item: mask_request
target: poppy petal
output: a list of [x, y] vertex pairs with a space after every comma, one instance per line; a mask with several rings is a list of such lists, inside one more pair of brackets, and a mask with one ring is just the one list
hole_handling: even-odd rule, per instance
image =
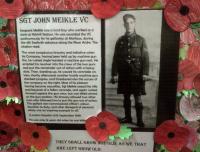
[[184, 81], [178, 81], [177, 91], [180, 92], [184, 89]]
[[0, 48], [0, 66], [5, 66], [9, 65], [10, 61], [9, 57], [4, 51], [4, 49]]
[[196, 145], [197, 147], [198, 141], [198, 135], [195, 129], [188, 126], [184, 126], [184, 128], [185, 128], [189, 131], [189, 135], [186, 147], [190, 150], [193, 150]]
[[99, 119], [103, 119], [109, 117], [109, 119], [113, 120], [118, 121], [117, 117], [113, 114], [112, 113], [107, 111], [102, 111], [104, 112], [100, 112], [97, 116]]
[[164, 11], [164, 15], [167, 22], [170, 27], [174, 30], [180, 32], [184, 31], [188, 28], [190, 24], [190, 20], [188, 16], [186, 14], [185, 16], [181, 15], [180, 10], [182, 5], [179, 0], [170, 0], [167, 4]]
[[8, 96], [9, 92], [9, 87], [7, 83], [7, 81], [5, 77], [6, 73], [5, 74], [5, 70], [1, 71], [0, 72], [0, 100], [2, 100], [6, 98]]
[[[12, 64], [16, 65], [18, 64], [17, 57], [17, 51], [16, 44], [16, 40], [15, 36], [11, 35], [6, 36], [5, 38], [1, 38], [0, 41], [0, 52], [6, 53], [4, 54], [9, 57], [9, 61], [6, 62], [10, 62], [6, 64], [9, 65], [7, 64]], [[5, 61], [5, 58], [4, 59]]]
[[89, 10], [91, 6], [89, 5], [91, 5], [90, 1], [92, 0], [73, 0], [75, 1], [71, 1], [72, 5], [72, 9], [75, 10]]
[[194, 78], [193, 85], [194, 87], [198, 92], [200, 95], [200, 74], [198, 75]]
[[140, 2], [140, 0], [124, 0], [124, 7], [129, 8], [137, 8], [139, 6]]
[[194, 44], [190, 45], [188, 53], [188, 60], [192, 61], [200, 70], [200, 43], [192, 43]]
[[27, 146], [31, 146], [32, 142], [31, 144], [31, 138], [32, 134], [31, 136], [32, 131], [30, 130], [24, 129], [26, 130], [21, 131], [21, 135], [20, 133], [21, 137], [22, 143]]
[[158, 1], [156, 0], [141, 0], [139, 6], [145, 8], [150, 8], [154, 6], [154, 4]]
[[181, 41], [185, 44], [191, 44], [196, 41], [196, 38], [193, 32], [191, 31], [193, 30], [189, 28], [183, 32], [180, 33], [180, 37]]
[[187, 59], [180, 61], [179, 64], [179, 73], [180, 73], [182, 74], [184, 79], [187, 78], [194, 78], [199, 72], [199, 70], [197, 66], [191, 61]]
[[10, 2], [8, 0], [8, 2], [5, 0], [1, 0], [0, 3], [0, 15], [2, 18], [13, 19], [17, 18], [17, 17], [21, 16], [21, 15], [24, 11], [24, 4], [23, 0], [14, 0]]
[[106, 141], [108, 138], [109, 134], [107, 130], [105, 129], [97, 129], [91, 134], [90, 134], [95, 140], [100, 141]]
[[194, 78], [185, 78], [183, 81], [183, 86], [184, 84], [183, 89], [186, 90], [192, 90], [193, 88], [193, 82]]
[[85, 123], [85, 124], [87, 131], [90, 131], [94, 129], [99, 128], [99, 119], [98, 121], [97, 117], [91, 117], [87, 119]]
[[180, 152], [192, 152], [190, 149], [184, 146], [181, 150]]

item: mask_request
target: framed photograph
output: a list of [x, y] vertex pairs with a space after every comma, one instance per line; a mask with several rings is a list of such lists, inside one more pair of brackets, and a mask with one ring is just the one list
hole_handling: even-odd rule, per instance
[[[128, 124], [136, 130], [142, 130], [155, 128], [157, 124], [174, 116], [175, 110], [177, 73], [178, 55], [177, 51], [179, 39], [179, 34], [173, 31], [167, 26], [163, 17], [163, 10], [128, 10], [126, 11], [122, 11], [116, 16], [105, 21], [105, 60], [106, 64], [105, 69], [106, 82], [105, 89], [106, 94], [105, 97], [106, 109], [116, 114], [120, 118], [122, 122]], [[170, 112], [170, 115], [166, 114]]]

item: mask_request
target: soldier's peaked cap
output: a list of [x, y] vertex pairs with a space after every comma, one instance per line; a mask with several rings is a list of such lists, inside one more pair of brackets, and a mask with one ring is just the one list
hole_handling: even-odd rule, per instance
[[133, 18], [131, 19], [136, 20], [135, 16], [131, 14], [125, 14], [123, 17], [123, 21], [125, 22], [128, 18]]

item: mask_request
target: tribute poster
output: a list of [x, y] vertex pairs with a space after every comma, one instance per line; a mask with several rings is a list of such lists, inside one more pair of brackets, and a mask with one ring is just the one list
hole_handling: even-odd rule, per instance
[[[163, 14], [162, 10], [126, 10], [119, 13], [114, 17], [110, 19], [102, 20], [95, 18], [90, 12], [86, 11], [50, 12], [37, 12], [23, 15], [16, 20], [19, 63], [20, 74], [26, 121], [34, 123], [46, 125], [51, 131], [52, 137], [51, 144], [49, 148], [49, 152], [81, 152], [85, 151], [114, 152], [152, 152], [154, 147], [153, 133], [157, 125], [166, 120], [174, 118], [175, 109], [176, 93], [178, 55], [177, 51], [179, 46], [179, 35], [169, 28], [163, 18]], [[85, 130], [85, 121], [90, 117], [95, 116], [102, 111], [106, 111], [111, 112], [124, 124], [134, 132], [134, 136], [129, 139], [125, 140], [118, 139], [114, 141], [102, 142], [98, 142], [91, 138]]]
[[101, 40], [101, 21], [96, 19], [91, 15], [87, 14], [83, 15], [79, 14], [28, 14], [17, 19], [17, 31], [21, 80], [26, 117], [27, 121], [35, 123], [79, 124], [84, 123], [85, 119], [89, 116], [96, 114], [96, 112], [101, 111]]

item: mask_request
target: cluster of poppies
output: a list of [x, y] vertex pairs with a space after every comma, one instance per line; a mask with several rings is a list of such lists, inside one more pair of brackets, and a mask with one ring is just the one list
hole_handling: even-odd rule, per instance
[[15, 142], [20, 139], [22, 141], [19, 145], [18, 147], [13, 147], [9, 149], [5, 150], [7, 151], [15, 149], [19, 149], [23, 148], [24, 149], [20, 151], [28, 152], [30, 151], [30, 147], [33, 146], [38, 150], [44, 150], [48, 145], [50, 141], [50, 134], [46, 127], [40, 126], [30, 123], [25, 123], [24, 120], [24, 115], [23, 106], [20, 104], [11, 104], [7, 105], [1, 105], [0, 112], [0, 145], [1, 147], [6, 145], [12, 142]]
[[[13, 97], [21, 99], [20, 82], [19, 73], [17, 68], [11, 69], [9, 67], [18, 67], [17, 52], [16, 43], [16, 39], [14, 34], [9, 34], [5, 37], [1, 37], [0, 40], [0, 147], [3, 152], [12, 152], [17, 151], [30, 152], [30, 149], [40, 150], [44, 150], [48, 145], [50, 141], [50, 134], [48, 130], [44, 127], [29, 123], [25, 123], [24, 118], [24, 112], [23, 105], [19, 104], [11, 103], [7, 105], [3, 101], [8, 97]], [[6, 7], [0, 13], [1, 16], [4, 11], [8, 11]], [[1, 5], [4, 1], [0, 1], [0, 8], [4, 6]], [[12, 147], [11, 144], [12, 143], [19, 146]], [[11, 3], [11, 1], [5, 1], [6, 3]], [[12, 9], [17, 10], [17, 6]], [[14, 1], [13, 4], [18, 5]], [[9, 10], [10, 11], [14, 14], [13, 11]], [[4, 30], [0, 32], [5, 32]]]
[[0, 38], [0, 68], [1, 66], [0, 75], [0, 100], [4, 100], [7, 97], [16, 97], [21, 98], [20, 86], [19, 77], [19, 73], [16, 71], [12, 71], [8, 70], [9, 65], [13, 65], [17, 66], [17, 55], [16, 40], [14, 35], [7, 35], [6, 37], [2, 38]]
[[[185, 91], [186, 95], [188, 94], [188, 96], [183, 96], [179, 102], [178, 103], [178, 110], [185, 120], [190, 121], [196, 121], [200, 119], [200, 112], [199, 114], [200, 108], [200, 101], [198, 97], [197, 97], [200, 93], [200, 42], [198, 38], [199, 36], [199, 32], [195, 33], [195, 31], [199, 29], [198, 27], [196, 28], [187, 27], [187, 29], [180, 34], [180, 60], [179, 65], [178, 86], [178, 90], [177, 91], [184, 94]], [[192, 7], [196, 7], [195, 8], [200, 6], [197, 1], [194, 6], [188, 0], [188, 6]], [[196, 11], [189, 15], [190, 16], [195, 17], [198, 12], [199, 11]], [[195, 94], [191, 94], [188, 92], [194, 92], [195, 89]], [[194, 10], [193, 8], [191, 11]], [[185, 5], [184, 1], [183, 2]]]
[[94, 15], [99, 18], [107, 18], [111, 17], [115, 15], [119, 12], [122, 7], [129, 8], [149, 8], [153, 7], [155, 3], [160, 1], [164, 4], [165, 4], [167, 0], [56, 0], [58, 1], [52, 0], [42, 0], [44, 1], [38, 0], [6, 0], [0, 2], [0, 10], [1, 8], [0, 17], [1, 17], [9, 19], [13, 19], [18, 17], [25, 11], [36, 11], [43, 10], [41, 11], [50, 10], [91, 10]]

